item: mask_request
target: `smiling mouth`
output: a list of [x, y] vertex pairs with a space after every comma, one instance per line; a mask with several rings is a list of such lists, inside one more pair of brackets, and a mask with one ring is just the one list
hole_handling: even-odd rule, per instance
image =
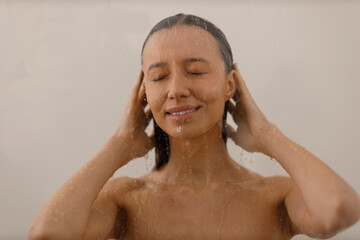
[[166, 113], [174, 116], [187, 114], [193, 112], [194, 112], [200, 108], [201, 107], [196, 107], [196, 108], [189, 110], [182, 111], [178, 112]]
[[190, 120], [197, 112], [197, 111], [200, 107], [201, 106], [190, 109], [179, 111], [172, 111], [171, 113], [169, 112], [166, 113], [167, 115], [172, 121], [181, 122]]

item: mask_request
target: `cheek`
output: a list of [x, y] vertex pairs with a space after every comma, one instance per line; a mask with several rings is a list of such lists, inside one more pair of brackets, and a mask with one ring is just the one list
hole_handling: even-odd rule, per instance
[[212, 83], [204, 84], [201, 90], [197, 93], [201, 96], [202, 100], [206, 103], [207, 111], [212, 117], [210, 118], [218, 119], [222, 118], [223, 113], [225, 104], [225, 100], [223, 88], [223, 85], [219, 84], [219, 81]]
[[147, 96], [147, 98], [148, 104], [152, 113], [154, 119], [159, 125], [159, 120], [161, 124], [161, 118], [159, 117], [161, 108], [161, 106], [157, 100], [157, 98], [156, 97], [151, 95], [152, 96]]
[[156, 100], [157, 98], [156, 96], [149, 94], [147, 94], [147, 101], [150, 108], [153, 113], [155, 113], [158, 108], [158, 104]]
[[196, 88], [197, 92], [196, 95], [201, 97], [204, 101], [209, 102], [211, 102], [222, 101], [224, 97], [223, 90], [223, 86], [217, 78], [216, 80], [208, 81], [202, 83]]
[[150, 87], [147, 86], [146, 91], [146, 96], [148, 104], [154, 116], [156, 117], [156, 116], [159, 112], [161, 109], [163, 101], [163, 99], [161, 96], [161, 90]]

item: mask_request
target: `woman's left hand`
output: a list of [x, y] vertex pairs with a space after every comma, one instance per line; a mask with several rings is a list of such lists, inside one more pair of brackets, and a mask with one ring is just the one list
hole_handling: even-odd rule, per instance
[[254, 100], [251, 96], [245, 83], [238, 69], [237, 64], [234, 64], [236, 86], [236, 90], [234, 94], [233, 99], [236, 104], [229, 102], [229, 111], [233, 117], [234, 120], [237, 125], [237, 130], [228, 124], [227, 125], [227, 131], [228, 135], [237, 145], [241, 147], [245, 150], [249, 152], [260, 152], [264, 153], [264, 149], [265, 150], [261, 141], [266, 132], [274, 125], [268, 121], [265, 116], [261, 111], [256, 104]]

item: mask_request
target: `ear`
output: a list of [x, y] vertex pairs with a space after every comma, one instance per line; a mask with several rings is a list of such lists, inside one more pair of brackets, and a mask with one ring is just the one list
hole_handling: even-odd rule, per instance
[[233, 96], [235, 94], [236, 86], [236, 73], [234, 69], [226, 76], [225, 85], [225, 96], [226, 100], [230, 100]]

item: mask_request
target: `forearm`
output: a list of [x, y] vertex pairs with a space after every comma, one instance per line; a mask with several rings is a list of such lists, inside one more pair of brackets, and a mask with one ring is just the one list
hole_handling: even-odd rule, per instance
[[129, 160], [126, 148], [119, 139], [115, 137], [111, 137], [97, 154], [90, 160], [79, 170], [68, 179], [56, 192], [35, 217], [32, 222], [30, 230], [40, 228], [42, 232], [46, 227], [46, 231], [54, 232], [59, 231], [64, 231], [75, 236], [82, 234], [86, 227], [91, 210], [92, 205], [100, 191], [105, 184], [118, 168], [126, 164]]
[[280, 164], [287, 172], [295, 182], [299, 188], [305, 203], [312, 216], [321, 220], [327, 220], [345, 216], [351, 223], [351, 219], [357, 220], [359, 216], [359, 198], [357, 193], [337, 174], [323, 162], [318, 158], [301, 146], [292, 141], [283, 134], [275, 125], [271, 125], [264, 133], [260, 139], [263, 153], [277, 160]]

